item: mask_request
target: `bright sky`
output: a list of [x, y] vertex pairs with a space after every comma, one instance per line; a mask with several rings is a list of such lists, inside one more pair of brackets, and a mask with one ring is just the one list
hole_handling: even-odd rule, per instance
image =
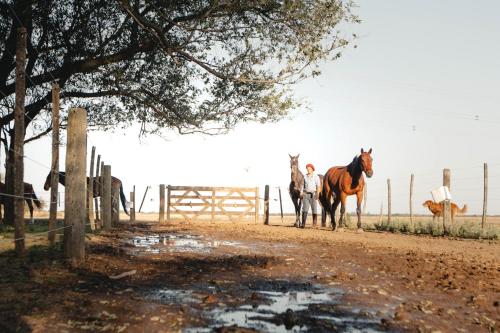
[[[500, 3], [496, 0], [469, 1], [459, 0], [390, 0], [380, 1], [358, 0], [358, 13], [364, 22], [353, 30], [360, 36], [357, 49], [349, 48], [340, 61], [322, 65], [322, 77], [308, 80], [295, 88], [297, 96], [308, 100], [310, 111], [300, 110], [289, 119], [276, 124], [254, 124], [240, 125], [228, 135], [218, 137], [169, 135], [169, 141], [156, 137], [138, 140], [138, 129], [109, 133], [89, 132], [89, 147], [96, 145], [105, 162], [112, 165], [112, 173], [123, 180], [127, 197], [134, 184], [137, 189], [137, 200], [141, 199], [147, 185], [153, 186], [143, 211], [158, 210], [158, 184], [232, 186], [259, 186], [263, 192], [264, 184], [282, 187], [285, 211], [291, 212], [293, 207], [287, 191], [290, 175], [288, 154], [300, 154], [301, 169], [305, 171], [305, 164], [313, 163], [322, 174], [332, 165], [347, 165], [362, 148], [373, 148], [374, 176], [368, 180], [368, 212], [378, 213], [382, 202], [386, 210], [386, 180], [391, 177], [394, 213], [408, 213], [409, 174], [415, 173], [415, 213], [427, 213], [420, 204], [430, 197], [430, 191], [442, 184], [442, 169], [447, 167], [452, 169], [451, 191], [454, 201], [460, 205], [467, 203], [471, 214], [480, 214], [482, 210], [483, 163], [488, 161], [490, 178], [489, 213], [500, 214], [500, 154], [495, 144], [500, 138], [500, 93], [500, 46], [498, 42], [500, 30]], [[42, 187], [50, 162], [50, 137], [26, 145], [25, 178], [45, 200], [49, 197]], [[270, 212], [279, 213], [279, 206], [273, 200]], [[348, 211], [354, 211], [355, 199], [350, 197]], [[272, 187], [271, 198], [277, 198], [277, 191]], [[61, 154], [61, 170], [64, 166], [64, 150]]]

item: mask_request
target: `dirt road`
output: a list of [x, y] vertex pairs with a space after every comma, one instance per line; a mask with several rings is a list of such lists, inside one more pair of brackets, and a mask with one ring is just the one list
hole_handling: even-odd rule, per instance
[[[0, 254], [0, 315], [6, 319], [0, 322], [0, 331], [69, 332], [107, 331], [112, 332], [207, 332], [302, 331], [325, 332], [339, 331], [468, 332], [498, 332], [500, 323], [500, 242], [468, 241], [367, 232], [362, 234], [351, 232], [335, 233], [328, 230], [298, 229], [290, 227], [231, 223], [161, 226], [142, 223], [91, 236], [88, 240], [88, 258], [83, 266], [72, 268], [65, 264], [58, 250], [39, 247], [32, 250], [25, 263], [20, 262], [10, 253]], [[115, 280], [122, 272], [130, 275]]]

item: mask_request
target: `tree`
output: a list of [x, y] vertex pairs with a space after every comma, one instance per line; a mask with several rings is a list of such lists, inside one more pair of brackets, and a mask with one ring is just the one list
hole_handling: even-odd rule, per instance
[[290, 92], [292, 85], [308, 77], [319, 75], [318, 65], [321, 61], [337, 59], [348, 42], [337, 29], [341, 23], [358, 23], [359, 19], [353, 14], [351, 1], [333, 0], [171, 0], [12, 0], [0, 2], [0, 126], [4, 135], [2, 140], [7, 147], [12, 140], [16, 28], [24, 25], [28, 30], [26, 127], [31, 126], [35, 139], [50, 131], [51, 82], [58, 81], [61, 88], [61, 105], [77, 105], [88, 109], [89, 126], [103, 128], [124, 127], [139, 123], [144, 134], [173, 128], [182, 133], [201, 132], [211, 134], [223, 133], [239, 122], [254, 121], [267, 122], [280, 120], [299, 105]]

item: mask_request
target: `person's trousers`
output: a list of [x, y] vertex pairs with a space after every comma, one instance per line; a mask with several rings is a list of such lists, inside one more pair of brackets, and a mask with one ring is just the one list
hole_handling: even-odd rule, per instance
[[303, 209], [303, 213], [307, 213], [309, 210], [309, 206], [311, 206], [312, 212], [313, 214], [317, 214], [317, 204], [313, 193], [304, 192], [303, 201], [302, 205]]

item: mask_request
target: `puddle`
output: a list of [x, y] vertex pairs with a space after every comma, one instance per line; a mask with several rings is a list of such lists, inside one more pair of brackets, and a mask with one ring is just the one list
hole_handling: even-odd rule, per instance
[[235, 326], [266, 332], [328, 332], [332, 331], [351, 332], [383, 332], [380, 326], [380, 320], [364, 317], [357, 313], [343, 313], [335, 309], [340, 297], [339, 290], [323, 289], [314, 291], [266, 292], [268, 291], [258, 292], [261, 297], [269, 302], [268, 304], [252, 305], [244, 305], [235, 309], [215, 310], [209, 314], [214, 320], [213, 328], [223, 326]]
[[[215, 297], [226, 305], [222, 306], [215, 304], [207, 309], [202, 299], [208, 294], [215, 294], [209, 286], [200, 286], [192, 290], [174, 290], [162, 289], [151, 292], [145, 296], [149, 299], [168, 304], [180, 304], [191, 305], [191, 308], [209, 322], [208, 327], [196, 327], [183, 329], [186, 333], [218, 331], [222, 327], [236, 326], [242, 328], [263, 332], [369, 332], [387, 332], [380, 324], [380, 319], [375, 316], [375, 311], [369, 312], [356, 309], [346, 310], [345, 306], [341, 304], [342, 290], [315, 284], [280, 281], [256, 281], [246, 285], [242, 284], [226, 289], [224, 293], [217, 293]], [[236, 306], [227, 305], [224, 298], [236, 294], [242, 301]]]
[[134, 248], [130, 251], [134, 254], [155, 254], [162, 253], [185, 252], [193, 252], [204, 253], [209, 252], [215, 248], [222, 246], [245, 247], [243, 244], [232, 241], [220, 241], [204, 239], [202, 236], [198, 236], [186, 234], [151, 234], [153, 235], [137, 236], [124, 241]]
[[160, 289], [152, 293], [146, 293], [145, 298], [148, 300], [155, 301], [164, 304], [181, 304], [196, 303], [200, 303], [200, 300], [193, 296], [193, 292], [189, 290]]
[[246, 243], [235, 241], [228, 241], [208, 239], [202, 236], [186, 234], [168, 233], [170, 234], [153, 234], [141, 236], [137, 236], [124, 240], [125, 244], [129, 245], [128, 252], [134, 255], [141, 255], [167, 253], [194, 252], [199, 253], [208, 253], [220, 247], [232, 247], [251, 250], [254, 252], [259, 250], [289, 248], [295, 247], [290, 244], [268, 244]]

